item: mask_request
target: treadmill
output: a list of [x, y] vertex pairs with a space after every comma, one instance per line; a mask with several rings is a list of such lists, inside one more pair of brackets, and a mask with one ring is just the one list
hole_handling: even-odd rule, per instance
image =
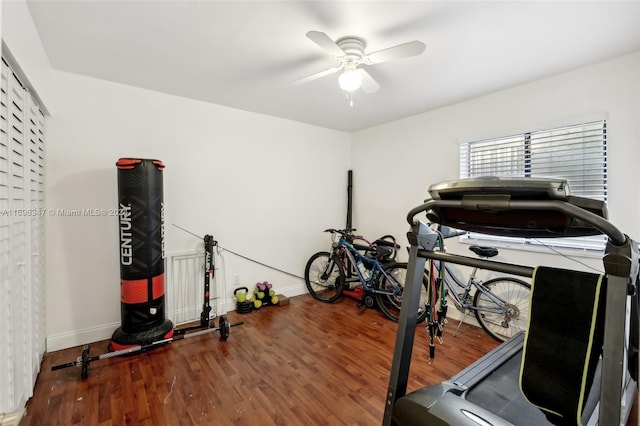
[[639, 260], [638, 245], [607, 220], [607, 211], [604, 202], [570, 195], [568, 181], [561, 179], [485, 177], [444, 182], [429, 186], [430, 199], [408, 213], [410, 251], [405, 289], [398, 327], [383, 420], [383, 425], [481, 425], [486, 426], [568, 424], [578, 423], [551, 419], [522, 395], [519, 382], [523, 345], [527, 336], [523, 333], [516, 335], [447, 381], [406, 394], [408, 376], [416, 325], [416, 316], [426, 259], [448, 262], [531, 278], [535, 268], [457, 255], [436, 251], [438, 234], [415, 216], [424, 212], [429, 222], [461, 230], [511, 237], [548, 238], [605, 235], [608, 239], [603, 259], [603, 266], [608, 283], [603, 291], [604, 295], [602, 351], [581, 415], [582, 424], [608, 426], [625, 424], [632, 406], [637, 387], [638, 348], [638, 282]]

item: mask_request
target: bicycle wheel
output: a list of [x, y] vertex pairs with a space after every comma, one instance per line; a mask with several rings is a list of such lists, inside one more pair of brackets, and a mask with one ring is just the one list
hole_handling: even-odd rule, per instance
[[305, 270], [305, 282], [308, 290], [312, 297], [318, 300], [329, 303], [338, 299], [342, 293], [343, 287], [345, 280], [344, 271], [339, 264], [335, 262], [332, 255], [327, 252], [318, 252], [311, 257], [307, 263]]
[[502, 277], [492, 279], [482, 284], [486, 294], [477, 288], [473, 301], [475, 315], [481, 327], [492, 337], [501, 342], [505, 341], [517, 333], [526, 329], [529, 315], [530, 284], [515, 278]]
[[[395, 263], [385, 266], [384, 271], [391, 278], [388, 281], [385, 276], [381, 274], [376, 290], [376, 298], [378, 305], [385, 316], [394, 321], [399, 321], [400, 311], [402, 304], [402, 296], [407, 274], [407, 263]], [[421, 288], [419, 304], [418, 305], [417, 322], [423, 322], [427, 314], [426, 305], [427, 299], [428, 279], [423, 275], [423, 284]]]

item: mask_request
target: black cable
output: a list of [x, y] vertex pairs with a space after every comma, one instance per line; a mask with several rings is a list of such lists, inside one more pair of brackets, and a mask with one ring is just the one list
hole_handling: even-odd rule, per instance
[[[245, 256], [220, 246], [218, 243], [217, 247], [234, 255], [244, 259], [260, 265], [268, 268], [285, 274], [296, 278], [304, 280], [306, 278], [291, 273], [277, 268], [266, 264], [251, 258]], [[177, 225], [174, 224], [172, 225], [176, 227], [191, 235], [192, 235], [200, 239], [201, 237], [196, 234]]]
[[285, 274], [290, 276], [304, 280], [304, 277], [299, 276], [294, 274], [275, 267], [269, 265], [251, 258], [245, 256], [225, 248], [218, 245], [219, 248], [232, 254], [243, 259], [247, 260], [260, 265], [268, 268]]
[[540, 240], [536, 238], [532, 238], [544, 247], [548, 249], [565, 258], [580, 264], [588, 268], [601, 274], [604, 272], [591, 266], [579, 260], [569, 256], [561, 252], [553, 247], [546, 244]]

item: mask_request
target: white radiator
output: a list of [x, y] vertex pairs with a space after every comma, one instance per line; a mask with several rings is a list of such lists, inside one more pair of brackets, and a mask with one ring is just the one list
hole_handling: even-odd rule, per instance
[[[200, 315], [203, 310], [205, 273], [204, 266], [204, 251], [175, 254], [169, 254], [165, 261], [165, 289], [166, 317], [176, 325], [200, 320]], [[218, 280], [210, 277], [210, 297], [211, 315], [222, 313], [217, 309], [220, 305], [218, 296], [224, 293], [218, 290]]]

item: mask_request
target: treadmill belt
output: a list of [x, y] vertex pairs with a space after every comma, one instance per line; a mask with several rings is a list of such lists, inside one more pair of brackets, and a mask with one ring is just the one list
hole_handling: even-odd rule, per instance
[[530, 404], [526, 401], [519, 388], [518, 381], [522, 352], [520, 351], [474, 387], [467, 392], [466, 400], [471, 402], [499, 416], [505, 420], [517, 426], [534, 426], [551, 425], [541, 410]]

